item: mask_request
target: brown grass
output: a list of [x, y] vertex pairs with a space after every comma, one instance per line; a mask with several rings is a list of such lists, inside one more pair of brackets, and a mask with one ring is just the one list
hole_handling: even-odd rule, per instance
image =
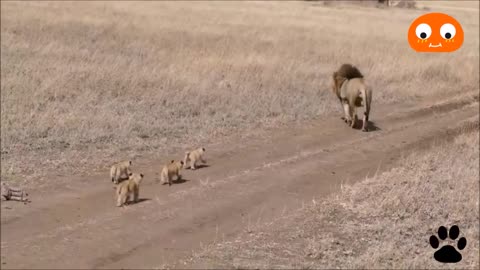
[[320, 117], [338, 110], [335, 98], [328, 90], [331, 72], [344, 62], [351, 62], [359, 67], [375, 91], [374, 104], [385, 104], [434, 95], [448, 95], [477, 89], [479, 64], [478, 10], [452, 10], [451, 14], [461, 19], [467, 37], [462, 49], [452, 54], [418, 54], [411, 50], [406, 41], [406, 30], [411, 21], [423, 12], [361, 7], [318, 7], [309, 2], [81, 2], [17, 2], [1, 2], [1, 159], [2, 179], [22, 184], [45, 183], [45, 175], [87, 172], [94, 169], [103, 169], [116, 160], [143, 154], [158, 158], [167, 150], [196, 147], [234, 133], [247, 136], [266, 128]]
[[[315, 202], [291, 216], [283, 217], [271, 223], [255, 227], [231, 242], [223, 242], [215, 246], [211, 246], [196, 254], [189, 263], [202, 268], [237, 268], [332, 269], [336, 268], [349, 269], [435, 269], [439, 268], [479, 269], [479, 148], [479, 135], [477, 131], [456, 137], [453, 143], [441, 144], [426, 152], [412, 154], [400, 161], [397, 168], [350, 186], [345, 186], [340, 194], [326, 198], [324, 202]], [[434, 249], [429, 246], [429, 237], [437, 232], [439, 226], [449, 227], [455, 224], [459, 225], [461, 233], [467, 240], [467, 246], [462, 252], [463, 260], [456, 264], [444, 264], [436, 262], [433, 258]], [[447, 240], [448, 243], [455, 245], [455, 241]]]

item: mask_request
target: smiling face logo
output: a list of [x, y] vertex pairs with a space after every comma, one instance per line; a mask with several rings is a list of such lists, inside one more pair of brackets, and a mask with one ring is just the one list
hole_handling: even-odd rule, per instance
[[446, 14], [440, 13], [428, 13], [417, 18], [410, 26], [408, 33], [408, 40], [411, 48], [418, 52], [453, 52], [462, 46], [464, 39], [464, 32], [459, 22], [454, 18]]

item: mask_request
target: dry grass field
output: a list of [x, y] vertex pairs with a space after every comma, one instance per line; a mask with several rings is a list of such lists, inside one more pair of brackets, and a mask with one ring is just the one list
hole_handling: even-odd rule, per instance
[[[417, 1], [415, 9], [377, 7], [374, 3], [351, 1], [186, 1], [1, 1], [1, 181], [29, 190], [31, 202], [1, 201], [1, 268], [77, 269], [240, 268], [479, 268], [479, 107], [480, 75], [479, 1]], [[371, 133], [349, 128], [340, 120], [341, 106], [330, 89], [332, 72], [345, 62], [358, 66], [373, 90]], [[452, 53], [415, 53], [406, 41], [409, 24], [420, 15], [433, 11], [449, 13], [462, 24], [465, 34], [463, 47]], [[134, 171], [145, 174], [138, 203], [117, 208], [108, 172], [113, 161], [132, 159]], [[461, 264], [443, 265], [435, 262], [428, 240], [438, 227], [457, 224], [468, 241]], [[182, 170], [183, 179], [170, 186], [156, 183], [162, 162], [182, 158], [185, 150], [206, 146], [207, 165], [199, 170]]]
[[[479, 269], [479, 263], [479, 166], [479, 135], [477, 130], [472, 133], [462, 134], [449, 143], [439, 143], [431, 150], [411, 154], [400, 161], [400, 166], [382, 174], [375, 175], [357, 184], [344, 186], [342, 192], [319, 202], [314, 201], [298, 212], [267, 223], [254, 226], [234, 240], [207, 247], [193, 256], [192, 261], [197, 268], [230, 269], [407, 269]], [[461, 234], [467, 239], [467, 248], [461, 252], [463, 259], [459, 264], [443, 264], [433, 260], [433, 254], [436, 250], [429, 245], [429, 237], [436, 234], [439, 226], [449, 227], [455, 224], [459, 226]], [[456, 241], [448, 240], [448, 243], [456, 247]], [[450, 220], [449, 224], [445, 224], [446, 219]]]
[[176, 151], [217, 141], [228, 135], [257, 136], [265, 129], [317, 118], [338, 111], [336, 101], [329, 90], [331, 71], [344, 62], [350, 62], [359, 66], [373, 88], [375, 104], [392, 104], [427, 96], [455, 95], [472, 89], [479, 81], [478, 10], [451, 10], [465, 28], [466, 39], [462, 48], [454, 54], [418, 54], [410, 49], [406, 40], [406, 32], [411, 21], [424, 11], [344, 6], [323, 7], [317, 3], [307, 2], [147, 2], [140, 4], [133, 2], [18, 2], [1, 3], [1, 159], [2, 179], [22, 185], [45, 184], [49, 175], [87, 174], [93, 170], [104, 170], [115, 160], [145, 155], [162, 159], [167, 151]]

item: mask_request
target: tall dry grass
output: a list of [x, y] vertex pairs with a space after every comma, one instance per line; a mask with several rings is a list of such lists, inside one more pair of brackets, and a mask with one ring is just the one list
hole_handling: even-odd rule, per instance
[[452, 10], [464, 27], [467, 37], [462, 49], [452, 54], [418, 54], [410, 49], [405, 39], [408, 26], [421, 11], [351, 7], [319, 7], [307, 2], [75, 2], [18, 2], [1, 2], [1, 127], [2, 179], [29, 182], [33, 179], [38, 183], [47, 172], [59, 174], [83, 172], [105, 166], [116, 160], [144, 153], [158, 157], [165, 149], [188, 147], [208, 142], [233, 133], [248, 134], [252, 131], [297, 121], [321, 117], [338, 109], [332, 94], [328, 90], [331, 71], [344, 62], [350, 62], [360, 67], [375, 91], [374, 104], [395, 103], [414, 98], [435, 95], [448, 95], [478, 89], [479, 67], [478, 12]]
[[[460, 135], [453, 142], [440, 144], [426, 152], [416, 152], [402, 159], [397, 168], [350, 186], [345, 186], [341, 193], [327, 198], [320, 203], [312, 203], [296, 213], [250, 229], [250, 233], [241, 235], [229, 242], [222, 242], [194, 255], [188, 263], [196, 267], [206, 269], [230, 268], [241, 269], [452, 269], [479, 269], [479, 147], [479, 135], [477, 131]], [[463, 258], [458, 264], [443, 264], [434, 260], [433, 255], [436, 250], [429, 245], [430, 236], [436, 234], [440, 226], [450, 227], [458, 224], [462, 237], [467, 238], [467, 247], [460, 251]], [[447, 243], [456, 247], [457, 241], [447, 240], [441, 242], [440, 248]]]

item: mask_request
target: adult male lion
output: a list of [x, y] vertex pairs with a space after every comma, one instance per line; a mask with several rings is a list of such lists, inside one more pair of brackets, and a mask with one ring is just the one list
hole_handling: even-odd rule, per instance
[[362, 131], [368, 131], [368, 122], [372, 97], [372, 90], [366, 86], [363, 75], [361, 73], [358, 69], [350, 64], [343, 64], [339, 69], [333, 73], [333, 81], [332, 90], [337, 96], [344, 110], [345, 116], [341, 118], [354, 129], [357, 118], [356, 111], [356, 107], [365, 107]]

